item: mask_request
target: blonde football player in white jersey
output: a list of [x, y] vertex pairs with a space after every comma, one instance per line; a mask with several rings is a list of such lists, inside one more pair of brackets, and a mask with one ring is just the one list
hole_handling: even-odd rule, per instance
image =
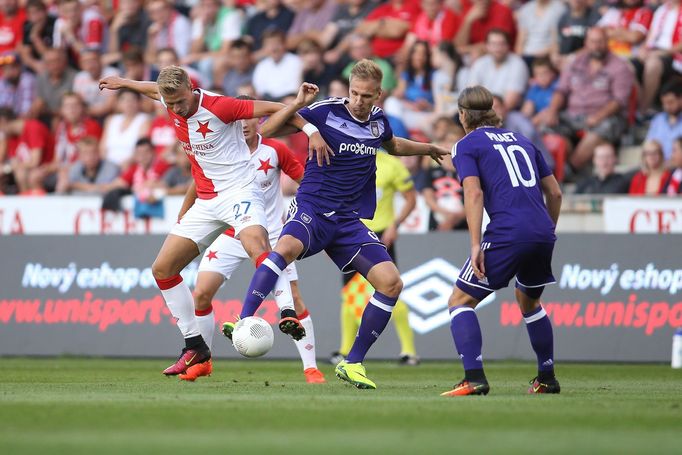
[[[278, 141], [261, 137], [258, 133], [258, 119], [242, 120], [244, 137], [251, 153], [251, 163], [256, 171], [256, 181], [264, 196], [268, 232], [271, 245], [275, 245], [283, 226], [284, 202], [281, 191], [280, 179], [282, 172], [300, 184], [305, 169], [295, 158], [286, 145]], [[217, 238], [205, 251], [199, 266], [197, 282], [194, 290], [195, 312], [202, 336], [210, 349], [216, 329], [216, 323], [212, 305], [212, 301], [220, 287], [242, 263], [248, 262], [249, 256], [239, 241], [234, 238], [234, 230], [230, 228]], [[302, 361], [306, 383], [326, 383], [323, 373], [317, 367], [313, 322], [298, 289], [298, 278], [295, 262], [285, 269], [284, 274], [290, 282], [297, 317], [305, 329], [306, 335], [295, 343]], [[184, 380], [193, 381], [202, 376], [209, 376], [212, 372], [212, 363], [208, 361], [191, 367], [178, 377]], [[276, 296], [281, 290], [275, 287], [274, 292]], [[238, 97], [238, 99], [250, 99], [247, 97]]]
[[[179, 274], [199, 253], [199, 245], [208, 245], [230, 226], [251, 259], [258, 265], [265, 259], [271, 248], [268, 236], [263, 194], [256, 182], [256, 172], [250, 161], [251, 155], [244, 139], [240, 120], [268, 116], [283, 108], [283, 104], [261, 101], [239, 100], [192, 88], [189, 76], [182, 68], [171, 66], [161, 70], [156, 82], [135, 81], [116, 77], [107, 77], [100, 81], [100, 89], [130, 89], [164, 104], [174, 124], [176, 134], [191, 162], [194, 181], [187, 193], [178, 221], [167, 237], [152, 266], [152, 273], [185, 340], [185, 347], [176, 362], [162, 372], [167, 375], [180, 375], [193, 365], [209, 361], [211, 356], [210, 350], [201, 335], [195, 314], [192, 293]], [[293, 308], [286, 308], [285, 301], [292, 302], [290, 295], [275, 297], [283, 306], [280, 330], [297, 339], [306, 334]], [[310, 138], [310, 153], [317, 153], [318, 164], [322, 165], [329, 149], [315, 128], [300, 117], [292, 120], [291, 125], [306, 130]], [[283, 275], [280, 289], [290, 289], [288, 281]], [[308, 88], [311, 93], [317, 93], [317, 87], [309, 83]]]

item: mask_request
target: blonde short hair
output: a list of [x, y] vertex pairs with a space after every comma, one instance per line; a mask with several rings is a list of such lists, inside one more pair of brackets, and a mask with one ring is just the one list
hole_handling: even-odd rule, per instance
[[189, 89], [192, 87], [189, 75], [185, 70], [177, 66], [170, 66], [161, 70], [157, 79], [157, 84], [161, 95], [166, 96], [174, 94], [179, 88], [185, 87]]
[[383, 73], [380, 67], [376, 63], [371, 60], [367, 59], [362, 59], [354, 65], [351, 71], [349, 80], [356, 78], [362, 80], [373, 80], [381, 83], [383, 77]]
[[492, 126], [497, 127], [501, 125], [501, 121], [493, 109], [493, 96], [490, 91], [481, 85], [465, 88], [460, 94], [458, 100], [458, 107], [464, 116], [466, 125], [470, 131], [481, 126]]

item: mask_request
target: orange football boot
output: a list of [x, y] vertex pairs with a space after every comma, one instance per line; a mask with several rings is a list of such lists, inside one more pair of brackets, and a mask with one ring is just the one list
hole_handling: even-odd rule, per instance
[[454, 386], [452, 390], [442, 393], [441, 392], [441, 396], [448, 397], [460, 396], [475, 395], [487, 395], [490, 389], [490, 388], [487, 382], [471, 382], [466, 380], [462, 380], [461, 382]]
[[312, 384], [318, 384], [327, 383], [323, 373], [319, 369], [315, 368], [309, 368], [304, 371], [305, 378], [307, 383]]
[[210, 376], [212, 372], [212, 361], [208, 359], [208, 361], [196, 364], [188, 368], [184, 374], [180, 374], [179, 377], [182, 380], [194, 382], [198, 377], [206, 376]]

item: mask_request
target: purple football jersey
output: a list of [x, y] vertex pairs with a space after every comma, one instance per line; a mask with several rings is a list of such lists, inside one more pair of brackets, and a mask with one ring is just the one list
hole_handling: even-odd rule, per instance
[[318, 166], [316, 160], [306, 162], [304, 177], [296, 196], [298, 200], [314, 205], [320, 213], [336, 212], [341, 213], [354, 212], [361, 218], [373, 219], [376, 203], [375, 175], [376, 169], [376, 154], [382, 143], [391, 139], [393, 134], [387, 119], [380, 108], [374, 106], [368, 120], [363, 122], [354, 118], [347, 108], [348, 98], [330, 98], [313, 104], [298, 112], [304, 119], [318, 128], [323, 138], [336, 154], [331, 159], [331, 165]]
[[540, 182], [542, 178], [551, 175], [551, 171], [544, 160], [540, 151], [523, 135], [502, 128], [483, 127], [475, 130], [456, 143], [452, 151], [453, 160], [461, 182], [470, 176], [479, 177], [484, 197], [484, 206], [490, 218], [484, 237], [485, 241], [497, 243], [532, 242], [555, 242], [554, 225], [544, 203]]

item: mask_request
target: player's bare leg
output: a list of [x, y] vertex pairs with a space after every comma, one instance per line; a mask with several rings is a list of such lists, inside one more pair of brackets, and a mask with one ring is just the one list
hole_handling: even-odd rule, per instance
[[450, 328], [456, 348], [462, 360], [465, 372], [465, 378], [448, 391], [440, 395], [444, 396], [486, 395], [490, 389], [484, 373], [481, 353], [482, 347], [482, 337], [479, 323], [474, 309], [481, 301], [456, 286], [448, 302], [451, 321]]
[[307, 383], [326, 383], [323, 373], [317, 367], [316, 359], [315, 338], [313, 322], [311, 317], [305, 305], [298, 286], [298, 281], [296, 280], [290, 282], [296, 314], [298, 319], [305, 329], [305, 336], [300, 340], [294, 340], [303, 364], [305, 378]]
[[531, 344], [537, 357], [538, 373], [536, 377], [530, 381], [529, 393], [560, 393], [560, 386], [554, 374], [553, 341], [553, 332], [551, 322], [540, 302], [540, 296], [543, 288], [526, 288], [517, 284], [515, 295], [525, 321]]
[[578, 171], [582, 170], [585, 166], [591, 162], [593, 157], [595, 148], [606, 141], [596, 134], [591, 132], [587, 132], [577, 145], [569, 159], [571, 166]]
[[[245, 249], [257, 268], [254, 278], [258, 275], [262, 266], [277, 275], [270, 274], [269, 278], [274, 278], [274, 285], [270, 289], [274, 291], [275, 300], [280, 310], [281, 318], [278, 326], [282, 332], [291, 336], [295, 340], [299, 340], [305, 336], [305, 329], [297, 317], [294, 307], [294, 303], [288, 278], [282, 272], [293, 260], [285, 263], [282, 257], [276, 253], [272, 252], [267, 237], [267, 231], [260, 226], [250, 226], [241, 231], [240, 239]], [[256, 306], [246, 297], [240, 318], [254, 315], [261, 302], [269, 292], [261, 294], [260, 290], [254, 290], [255, 294], [251, 294], [257, 302]]]
[[267, 231], [263, 226], [257, 225], [254, 225], [243, 228], [239, 233], [239, 239], [250, 258], [254, 261], [258, 260], [263, 254], [269, 252], [271, 249], [268, 239], [268, 235]]
[[185, 372], [187, 368], [195, 364], [207, 361], [211, 358], [210, 350], [201, 336], [194, 312], [194, 303], [190, 289], [179, 274], [199, 253], [197, 246], [192, 240], [169, 233], [152, 266], [152, 273], [173, 316], [177, 320], [177, 324], [185, 340], [186, 346], [177, 362], [163, 371], [165, 375], [175, 375]]
[[[213, 310], [212, 301], [225, 279], [222, 274], [208, 271], [203, 271], [198, 273], [197, 280], [193, 293], [196, 320], [201, 334], [208, 347], [212, 350], [212, 343], [216, 328], [215, 317]], [[209, 376], [212, 372], [212, 361], [202, 363], [192, 366], [183, 374], [178, 375], [181, 380], [193, 381], [202, 376]]]

